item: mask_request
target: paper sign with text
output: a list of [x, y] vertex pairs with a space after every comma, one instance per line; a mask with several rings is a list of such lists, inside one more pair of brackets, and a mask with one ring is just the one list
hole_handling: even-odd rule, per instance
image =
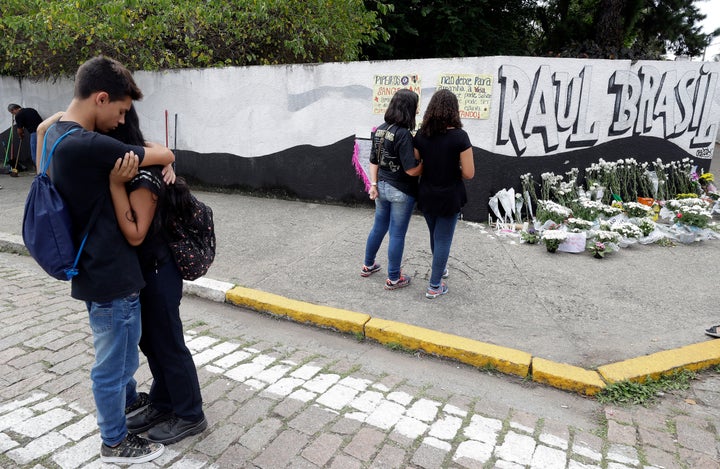
[[389, 104], [392, 97], [398, 89], [409, 89], [421, 96], [421, 84], [419, 75], [415, 74], [409, 74], [407, 75], [375, 75], [373, 78], [373, 114], [384, 114]]
[[453, 92], [458, 98], [461, 119], [467, 118], [474, 119], [489, 119], [490, 115], [490, 107], [492, 96], [492, 90], [493, 76], [489, 74], [443, 74], [438, 77], [437, 90], [442, 89], [447, 89]]

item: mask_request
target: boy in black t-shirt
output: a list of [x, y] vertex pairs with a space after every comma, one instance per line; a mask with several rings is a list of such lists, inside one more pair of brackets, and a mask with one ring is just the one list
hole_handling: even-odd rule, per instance
[[46, 145], [50, 147], [63, 133], [78, 125], [82, 129], [69, 135], [56, 147], [49, 171], [53, 181], [69, 208], [77, 242], [95, 210], [99, 211], [88, 237], [78, 265], [79, 274], [72, 279], [71, 296], [86, 302], [93, 334], [96, 360], [91, 372], [92, 385], [102, 441], [101, 460], [107, 463], [141, 463], [155, 459], [163, 453], [164, 446], [128, 433], [124, 410], [138, 395], [128, 396], [135, 388], [133, 376], [139, 364], [138, 347], [141, 331], [139, 293], [144, 283], [138, 259], [133, 247], [128, 244], [118, 227], [109, 188], [109, 173], [115, 167], [129, 168], [130, 172], [136, 171], [137, 166], [158, 165], [166, 166], [166, 181], [175, 180], [170, 164], [174, 161], [174, 154], [162, 145], [148, 144], [144, 147], [124, 144], [99, 132], [108, 132], [121, 124], [133, 101], [143, 97], [129, 71], [117, 61], [104, 57], [96, 57], [84, 63], [77, 71], [74, 96], [69, 106], [58, 122], [47, 128], [48, 120], [41, 124], [39, 133], [47, 133]]

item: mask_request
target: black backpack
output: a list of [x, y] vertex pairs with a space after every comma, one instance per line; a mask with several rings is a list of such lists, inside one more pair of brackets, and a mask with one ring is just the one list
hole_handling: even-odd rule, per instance
[[192, 281], [206, 274], [215, 257], [216, 242], [212, 209], [191, 194], [191, 215], [190, 219], [178, 218], [171, 221], [168, 228], [169, 245], [178, 268], [182, 275], [183, 279]]

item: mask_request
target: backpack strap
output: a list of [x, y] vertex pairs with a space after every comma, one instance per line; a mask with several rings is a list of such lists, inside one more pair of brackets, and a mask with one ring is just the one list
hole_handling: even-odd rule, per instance
[[[100, 200], [95, 205], [89, 221], [82, 235], [82, 240], [71, 268], [65, 270], [69, 280], [78, 274], [77, 265], [90, 231], [98, 218], [102, 205]], [[49, 154], [47, 154], [47, 136], [50, 129], [57, 124], [53, 124], [45, 133], [43, 140], [43, 144], [41, 158], [41, 175], [47, 177], [47, 173], [52, 157], [57, 146], [65, 137], [81, 129], [79, 126], [73, 127], [56, 139], [50, 150]]]
[[41, 157], [41, 174], [46, 174], [56, 147], [65, 137], [76, 131], [80, 130], [81, 127], [73, 127], [56, 139], [48, 155], [46, 157], [47, 147], [47, 137], [50, 129], [56, 125], [54, 122], [47, 130], [44, 135], [43, 142]]

